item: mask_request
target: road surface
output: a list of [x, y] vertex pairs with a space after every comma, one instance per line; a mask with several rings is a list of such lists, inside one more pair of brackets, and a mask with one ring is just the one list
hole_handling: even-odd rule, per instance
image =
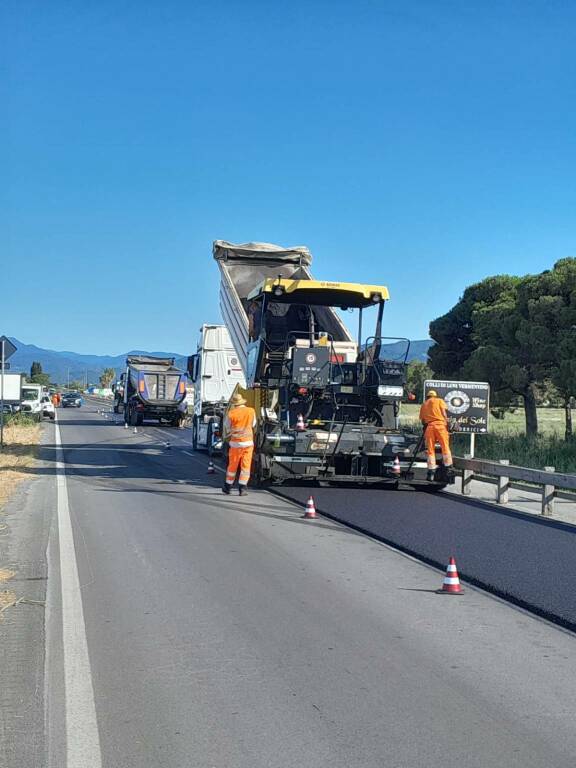
[[[184, 449], [184, 433], [147, 426], [134, 433], [88, 407], [58, 412], [63, 454], [56, 451], [57, 435], [44, 449], [45, 484], [54, 483], [49, 470], [60, 457], [64, 460], [66, 493], [61, 493], [49, 550], [47, 686], [50, 766], [77, 768], [302, 768], [504, 768], [573, 768], [576, 751], [576, 647], [573, 635], [470, 587], [462, 598], [436, 595], [442, 577], [437, 571], [331, 520], [303, 521], [301, 507], [262, 491], [242, 498], [221, 495], [222, 475], [206, 475], [206, 460]], [[391, 506], [400, 495], [390, 494]]]

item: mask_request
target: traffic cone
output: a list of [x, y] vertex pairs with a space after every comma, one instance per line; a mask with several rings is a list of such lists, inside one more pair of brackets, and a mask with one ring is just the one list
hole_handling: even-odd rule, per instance
[[128, 429], [128, 424], [126, 421], [124, 424], [124, 428], [127, 429]]
[[441, 589], [435, 590], [440, 594], [445, 594], [460, 595], [464, 593], [464, 591], [461, 586], [454, 556], [450, 558], [443, 584]]
[[305, 513], [303, 516], [304, 519], [316, 519], [317, 515], [316, 516], [316, 511], [314, 501], [312, 496], [310, 496], [307, 501], [305, 509]]
[[400, 475], [401, 471], [401, 468], [398, 456], [396, 456], [393, 463], [392, 470], [393, 474], [398, 475]]
[[133, 434], [137, 434], [137, 428], [135, 425], [133, 429]]
[[300, 431], [304, 431], [306, 429], [304, 421], [303, 416], [302, 414], [298, 414], [297, 419], [296, 430]]
[[207, 474], [215, 474], [215, 469], [213, 461], [210, 460], [208, 464], [207, 470]]

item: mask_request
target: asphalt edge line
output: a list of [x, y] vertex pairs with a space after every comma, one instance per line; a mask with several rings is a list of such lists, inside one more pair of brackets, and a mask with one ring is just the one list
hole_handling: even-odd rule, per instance
[[[539, 608], [496, 587], [469, 575], [459, 569], [460, 580], [464, 582], [470, 587], [504, 603], [532, 617], [542, 621], [573, 636], [576, 634], [576, 624], [552, 613]], [[317, 505], [316, 510], [320, 515], [355, 531], [375, 541], [400, 554], [437, 571], [445, 573], [446, 565], [432, 558], [422, 555], [408, 547], [403, 546], [386, 537], [374, 533], [367, 530], [360, 525], [343, 521], [339, 517], [320, 509]], [[288, 501], [294, 501], [287, 498], [277, 489], [269, 490], [270, 493]]]
[[69, 505], [65, 466], [59, 424], [55, 422], [57, 493], [58, 540], [59, 545], [62, 615], [62, 635], [64, 670], [66, 757], [66, 768], [101, 768], [102, 762], [92, 679], [75, 548]]

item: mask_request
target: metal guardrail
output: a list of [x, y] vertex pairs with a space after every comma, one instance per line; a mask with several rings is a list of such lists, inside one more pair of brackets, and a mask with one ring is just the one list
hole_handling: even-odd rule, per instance
[[576, 491], [576, 475], [556, 472], [554, 467], [546, 467], [542, 470], [532, 469], [508, 464], [509, 460], [501, 460], [497, 462], [480, 459], [474, 459], [469, 456], [462, 458], [455, 457], [454, 466], [462, 472], [462, 495], [471, 495], [471, 484], [474, 479], [482, 480], [483, 476], [496, 478], [497, 492], [496, 498], [498, 503], [504, 505], [508, 503], [509, 490], [513, 485], [511, 481], [520, 481], [541, 487], [541, 515], [548, 517], [552, 516], [554, 511], [554, 500], [558, 493], [557, 489]]

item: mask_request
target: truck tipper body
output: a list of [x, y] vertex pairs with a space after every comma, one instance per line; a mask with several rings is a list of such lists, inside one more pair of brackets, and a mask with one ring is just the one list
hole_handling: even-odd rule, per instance
[[[212, 252], [221, 272], [220, 301], [222, 315], [246, 376], [247, 387], [243, 392], [256, 409], [257, 421], [253, 473], [256, 482], [280, 483], [307, 480], [329, 483], [422, 484], [435, 491], [452, 480], [440, 462], [434, 481], [429, 481], [420, 435], [400, 428], [399, 413], [406, 380], [406, 362], [410, 342], [405, 339], [404, 354], [393, 360], [382, 359], [383, 342], [391, 339], [382, 335], [383, 310], [389, 295], [386, 286], [314, 280], [310, 272], [311, 256], [306, 247], [284, 249], [270, 244], [250, 243], [237, 246], [225, 241], [215, 241]], [[357, 313], [358, 331], [356, 340], [345, 326], [337, 312], [348, 310]], [[375, 314], [375, 328], [367, 332], [363, 323]]]
[[[248, 295], [266, 278], [312, 279], [309, 269], [312, 257], [308, 248], [301, 246], [285, 249], [273, 244], [263, 243], [249, 243], [241, 245], [235, 245], [226, 241], [216, 240], [213, 247], [213, 255], [219, 266], [221, 275], [220, 290], [220, 305], [221, 313], [245, 374], [247, 370], [247, 353], [249, 341]], [[350, 353], [357, 348], [354, 340], [336, 312], [330, 307], [319, 308], [319, 315], [324, 328], [339, 342], [347, 342]]]
[[193, 417], [192, 426], [192, 443], [194, 450], [206, 450], [210, 456], [222, 450], [222, 421], [229, 400], [237, 385], [245, 388], [245, 377], [237, 354], [225, 325], [204, 324], [201, 328], [196, 353], [188, 358], [188, 374], [194, 385]]
[[123, 411], [126, 423], [136, 426], [150, 419], [177, 426], [179, 422], [179, 407], [186, 395], [186, 374], [174, 365], [174, 358], [159, 358], [150, 356], [128, 355], [126, 362], [126, 369], [115, 386], [115, 412]]

